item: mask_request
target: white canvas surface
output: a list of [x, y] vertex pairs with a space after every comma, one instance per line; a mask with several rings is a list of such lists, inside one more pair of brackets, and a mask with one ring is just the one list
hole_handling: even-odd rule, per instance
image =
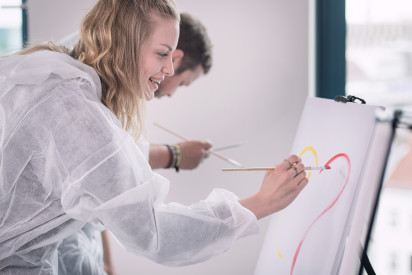
[[254, 275], [279, 274], [336, 274], [339, 268], [353, 212], [353, 206], [356, 202], [361, 173], [368, 153], [368, 149], [374, 132], [376, 107], [354, 103], [339, 103], [332, 100], [317, 98], [308, 98], [305, 105], [291, 152], [301, 156], [306, 166], [315, 166], [329, 164], [330, 170], [306, 172], [309, 179], [309, 184], [292, 204], [280, 212], [272, 216]]

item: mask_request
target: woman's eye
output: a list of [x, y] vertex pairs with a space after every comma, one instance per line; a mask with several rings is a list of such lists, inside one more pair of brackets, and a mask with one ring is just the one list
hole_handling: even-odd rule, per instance
[[163, 57], [167, 57], [168, 55], [168, 53], [159, 53], [159, 56]]

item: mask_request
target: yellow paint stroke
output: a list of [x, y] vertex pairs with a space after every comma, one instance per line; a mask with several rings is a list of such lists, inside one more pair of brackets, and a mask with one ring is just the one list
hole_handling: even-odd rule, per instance
[[[284, 258], [280, 252], [278, 243], [277, 234], [278, 225], [277, 227], [278, 221], [278, 214], [276, 214], [275, 217], [275, 247], [276, 245], [277, 254], [280, 259], [284, 260]], [[313, 153], [313, 154], [315, 158], [315, 166], [318, 166], [318, 159], [317, 152], [312, 146], [308, 146], [300, 153], [299, 157], [302, 157], [303, 154], [308, 151]], [[307, 176], [308, 180], [309, 180], [311, 176], [311, 172], [309, 172]]]
[[[278, 242], [276, 237], [275, 244], [276, 242], [276, 248], [278, 256], [280, 259], [284, 260], [284, 258], [280, 252], [278, 246]], [[277, 223], [279, 216], [278, 218], [278, 214], [276, 214], [275, 217], [275, 238], [278, 234], [277, 233], [278, 226], [277, 228]]]
[[[315, 166], [316, 166], [320, 165], [318, 163], [318, 158], [316, 150], [312, 147], [311, 146], [307, 146], [301, 153], [299, 156], [300, 157], [302, 157], [303, 154], [308, 151], [312, 152], [315, 158]], [[311, 176], [311, 172], [309, 172], [307, 177], [308, 179], [309, 180]]]

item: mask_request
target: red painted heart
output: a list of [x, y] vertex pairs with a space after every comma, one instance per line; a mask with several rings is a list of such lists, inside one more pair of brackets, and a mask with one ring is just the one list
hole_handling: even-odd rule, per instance
[[[331, 158], [325, 165], [326, 166], [327, 165], [332, 167], [330, 164], [339, 158], [344, 158], [347, 160], [348, 164], [348, 173], [344, 184], [342, 188], [338, 194], [334, 199], [320, 214], [311, 224], [305, 232], [296, 250], [293, 260], [290, 273], [292, 275], [300, 250], [305, 239], [308, 233], [314, 224], [327, 212], [332, 208], [339, 199], [346, 187], [350, 176], [351, 166], [350, 160], [347, 154], [343, 153], [340, 153]], [[320, 173], [324, 170], [322, 170], [318, 173]]]

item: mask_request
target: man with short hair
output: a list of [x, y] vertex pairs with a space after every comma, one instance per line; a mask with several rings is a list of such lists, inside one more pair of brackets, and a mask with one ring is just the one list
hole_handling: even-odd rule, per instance
[[[179, 86], [188, 86], [201, 76], [208, 73], [212, 65], [212, 54], [211, 50], [212, 46], [208, 35], [206, 29], [199, 20], [186, 13], [181, 13], [180, 34], [177, 47], [172, 54], [173, 65], [175, 72], [173, 76], [167, 77], [161, 82], [158, 89], [155, 93], [155, 97], [160, 98], [164, 96], [172, 96]], [[184, 141], [172, 146], [151, 144], [149, 158], [149, 163], [153, 169], [161, 168], [192, 169], [196, 168], [204, 158], [208, 157], [208, 151], [212, 145], [207, 141], [194, 140], [192, 141]], [[176, 167], [173, 151], [177, 145], [182, 153], [182, 159], [179, 167]]]

